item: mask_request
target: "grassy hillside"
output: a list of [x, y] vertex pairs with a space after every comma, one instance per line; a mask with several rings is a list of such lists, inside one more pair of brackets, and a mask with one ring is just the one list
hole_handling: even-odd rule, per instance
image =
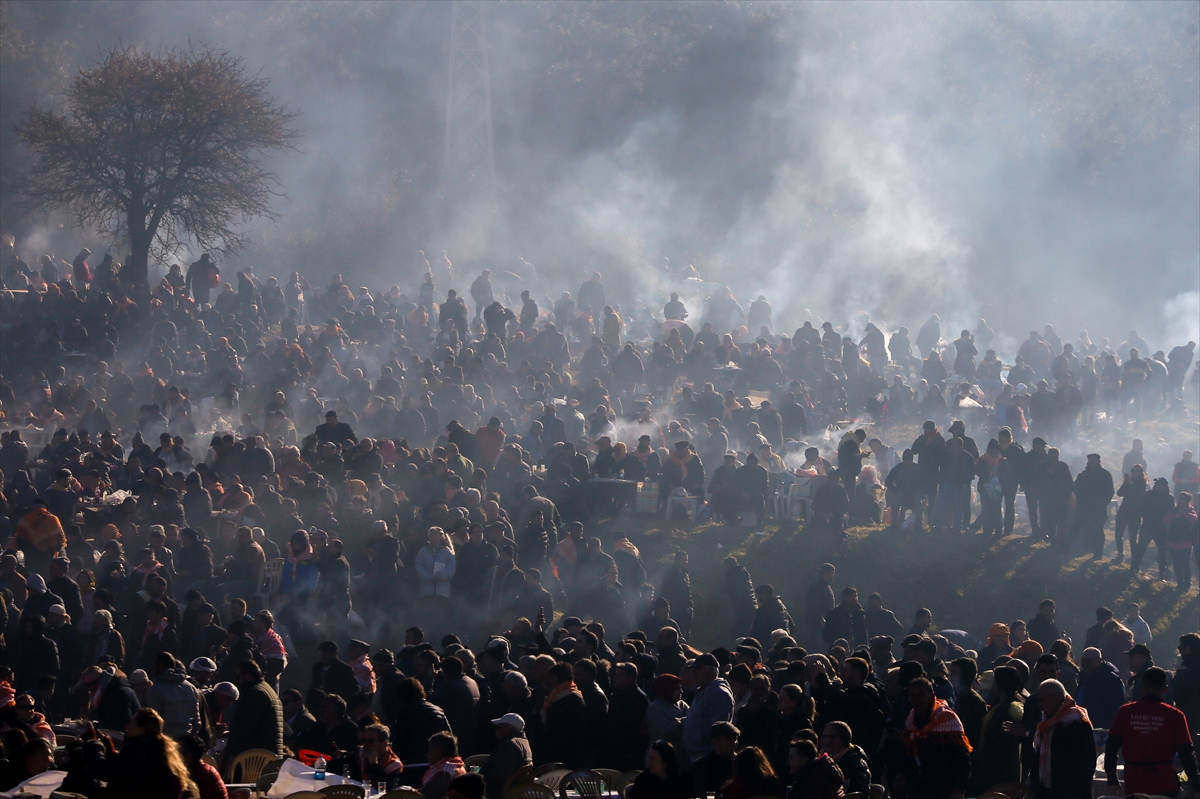
[[[910, 625], [917, 607], [931, 608], [936, 629], [963, 629], [983, 639], [991, 622], [1033, 618], [1041, 598], [1053, 598], [1058, 604], [1057, 624], [1075, 640], [1077, 656], [1086, 628], [1094, 622], [1094, 609], [1103, 604], [1122, 614], [1125, 603], [1136, 600], [1154, 633], [1153, 654], [1169, 666], [1179, 634], [1200, 630], [1200, 592], [1181, 592], [1171, 583], [1153, 580], [1146, 567], [1157, 573], [1154, 546], [1148, 550], [1141, 575], [1135, 579], [1128, 568], [1128, 549], [1124, 565], [1112, 565], [1112, 521], [1105, 530], [1109, 543], [1104, 560], [1092, 561], [1078, 540], [1068, 553], [1050, 549], [1045, 542], [1031, 543], [1028, 526], [1019, 520], [1015, 535], [998, 541], [974, 534], [892, 532], [879, 526], [852, 528], [841, 542], [830, 530], [772, 522], [754, 531], [712, 524], [697, 527], [640, 516], [608, 520], [588, 531], [610, 542], [616, 530], [628, 531], [642, 553], [650, 578], [657, 586], [676, 548], [689, 551], [696, 608], [692, 642], [701, 649], [727, 645], [732, 620], [720, 562], [728, 553], [738, 556], [757, 583], [772, 583], [796, 618], [803, 614], [803, 593], [822, 561], [836, 564], [835, 593], [845, 586], [857, 586], [862, 597], [878, 590], [903, 623]], [[1105, 430], [1103, 434], [1085, 434], [1063, 455], [1073, 467], [1083, 464], [1082, 452], [1099, 451], [1119, 486], [1121, 457], [1134, 437], [1144, 438], [1152, 476], [1168, 473], [1179, 452], [1197, 438], [1195, 423], [1174, 424], [1152, 423], [1137, 428]], [[885, 439], [894, 442], [912, 440], [916, 427], [890, 429]]]
[[[721, 560], [732, 553], [748, 568], [756, 583], [772, 583], [796, 618], [803, 612], [803, 594], [821, 562], [833, 562], [838, 570], [834, 591], [853, 584], [864, 596], [877, 590], [906, 626], [917, 607], [930, 607], [937, 627], [964, 629], [983, 639], [991, 622], [1032, 618], [1041, 599], [1048, 597], [1057, 600], [1059, 626], [1080, 643], [1098, 605], [1122, 609], [1127, 601], [1139, 601], [1157, 640], [1151, 651], [1169, 664], [1178, 635], [1200, 629], [1200, 595], [1195, 588], [1186, 593], [1145, 573], [1133, 580], [1128, 565], [1115, 566], [1107, 559], [1093, 562], [1078, 544], [1068, 553], [1053, 551], [1043, 542], [1032, 544], [1021, 524], [1016, 534], [999, 541], [972, 534], [896, 532], [880, 527], [851, 528], [842, 542], [829, 530], [770, 524], [757, 531], [712, 524], [695, 527], [661, 524], [646, 527], [641, 517], [631, 520], [612, 520], [592, 530], [608, 541], [616, 530], [627, 531], [641, 550], [650, 578], [657, 586], [674, 550], [683, 546], [690, 554], [695, 610], [692, 643], [703, 650], [730, 644], [728, 635], [733, 619], [724, 584]], [[1155, 561], [1152, 548], [1144, 566]]]

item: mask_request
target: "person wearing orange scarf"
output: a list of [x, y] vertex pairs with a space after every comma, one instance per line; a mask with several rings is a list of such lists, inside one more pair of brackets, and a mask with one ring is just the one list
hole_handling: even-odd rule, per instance
[[905, 799], [963, 799], [970, 772], [970, 745], [961, 722], [945, 701], [935, 698], [933, 685], [927, 677], [919, 676], [910, 681], [906, 689], [911, 709], [902, 732], [904, 755], [901, 769], [893, 781], [892, 790], [895, 796]]
[[1033, 747], [1037, 755], [1037, 767], [1033, 773], [1034, 799], [1091, 799], [1097, 755], [1093, 726], [1085, 709], [1077, 705], [1058, 680], [1046, 680], [1039, 685], [1036, 698], [1043, 717], [1034, 734]]
[[455, 736], [448, 732], [439, 732], [430, 737], [428, 744], [428, 757], [429, 765], [422, 777], [421, 792], [425, 797], [442, 797], [446, 795], [453, 779], [466, 773], [463, 761], [459, 755]]
[[573, 682], [573, 669], [569, 664], [559, 663], [550, 668], [548, 675], [549, 691], [540, 712], [544, 725], [544, 756], [548, 762], [562, 762], [573, 768], [580, 767], [583, 754], [586, 729], [586, 704], [582, 693]]
[[664, 500], [674, 489], [682, 487], [692, 496], [702, 495], [705, 479], [705, 472], [703, 464], [695, 455], [695, 449], [689, 441], [676, 442], [674, 450], [668, 458], [663, 470], [663, 480], [665, 491], [661, 494]]

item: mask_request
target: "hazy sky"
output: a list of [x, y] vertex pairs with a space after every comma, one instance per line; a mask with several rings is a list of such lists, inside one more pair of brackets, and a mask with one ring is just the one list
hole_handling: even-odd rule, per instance
[[[450, 26], [450, 3], [118, 3], [5, 3], [5, 24], [48, 49], [59, 64], [85, 64], [118, 38], [147, 48], [205, 41], [229, 49], [269, 76], [278, 99], [302, 111], [303, 151], [276, 164], [286, 188], [282, 223], [260, 230], [244, 259], [281, 271], [294, 265], [322, 275], [337, 268], [365, 284], [402, 283], [412, 250], [445, 251], [460, 265], [510, 265], [523, 255], [544, 275], [539, 291], [551, 296], [599, 266], [614, 286], [657, 301], [668, 285], [650, 278], [662, 259], [695, 264], [706, 278], [729, 283], [741, 297], [766, 292], [790, 323], [804, 310], [840, 322], [859, 309], [892, 324], [917, 324], [935, 310], [954, 327], [984, 315], [1015, 338], [1049, 321], [1072, 338], [1081, 326], [1118, 339], [1134, 326], [1160, 346], [1196, 336], [1200, 321], [1200, 3], [708, 3], [692, 4], [488, 3], [496, 162], [500, 192], [492, 221], [460, 197], [446, 196], [440, 175]], [[65, 71], [46, 70], [25, 90], [47, 98]], [[43, 235], [30, 245], [42, 249], [56, 236]]]

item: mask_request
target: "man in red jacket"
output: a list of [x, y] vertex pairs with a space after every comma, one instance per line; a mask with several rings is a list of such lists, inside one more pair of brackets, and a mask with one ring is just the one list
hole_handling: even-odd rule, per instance
[[502, 427], [502, 423], [499, 417], [491, 417], [487, 425], [478, 429], [476, 433], [476, 462], [484, 468], [490, 469], [495, 463], [504, 444], [506, 434]]
[[1157, 666], [1147, 669], [1142, 678], [1143, 696], [1140, 700], [1123, 705], [1118, 711], [1107, 738], [1104, 765], [1108, 785], [1117, 786], [1117, 754], [1123, 749], [1125, 764], [1125, 793], [1131, 795], [1136, 793], [1175, 796], [1181, 788], [1173, 763], [1174, 755], [1178, 753], [1190, 786], [1200, 784], [1194, 750], [1186, 718], [1181, 711], [1163, 701], [1167, 686], [1167, 673]]

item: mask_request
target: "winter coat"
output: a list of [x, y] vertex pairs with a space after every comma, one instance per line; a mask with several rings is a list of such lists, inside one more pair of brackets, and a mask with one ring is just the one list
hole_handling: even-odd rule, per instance
[[1109, 662], [1103, 662], [1094, 671], [1081, 673], [1078, 687], [1075, 696], [1076, 703], [1086, 710], [1094, 726], [1104, 729], [1109, 728], [1120, 706], [1125, 703], [1125, 685], [1116, 667]]
[[[419, 595], [423, 597], [430, 596], [450, 597], [451, 593], [451, 580], [455, 574], [456, 561], [454, 553], [450, 548], [425, 546], [418, 552], [415, 565], [420, 584]], [[441, 564], [440, 569], [436, 564]]]
[[283, 738], [284, 724], [282, 706], [273, 689], [263, 680], [249, 686], [242, 685], [240, 696], [234, 708], [233, 716], [229, 724], [229, 739], [224, 753], [231, 758], [247, 750], [258, 748], [277, 753], [284, 752]]
[[199, 710], [200, 696], [199, 691], [188, 680], [182, 669], [173, 669], [159, 674], [155, 680], [148, 697], [148, 706], [157, 711], [163, 718], [163, 733], [169, 737], [175, 738], [198, 731], [200, 716]]

